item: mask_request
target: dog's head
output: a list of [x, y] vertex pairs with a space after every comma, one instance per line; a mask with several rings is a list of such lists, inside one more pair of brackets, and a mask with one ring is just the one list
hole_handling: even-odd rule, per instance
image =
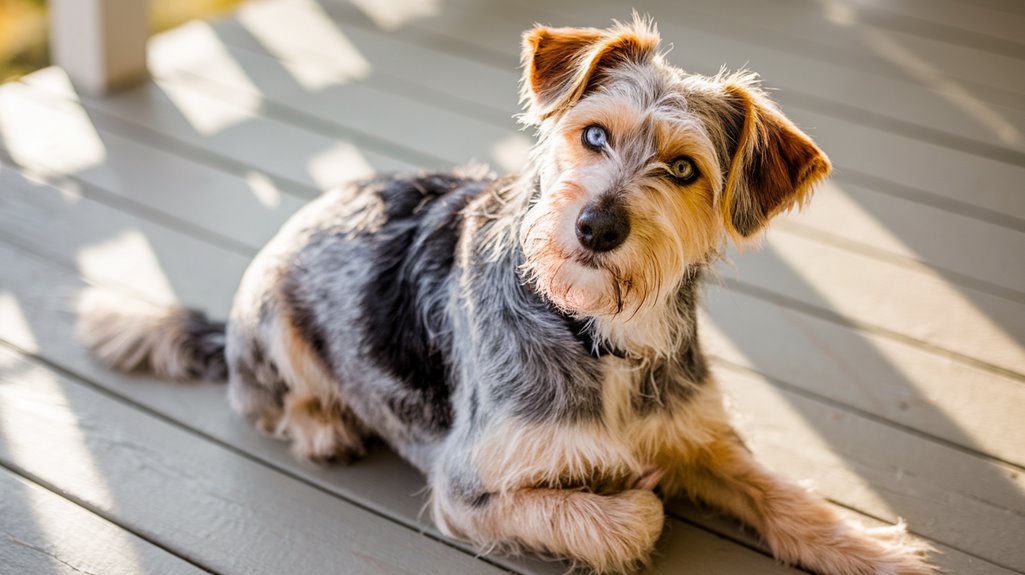
[[635, 17], [633, 22], [606, 29], [537, 27], [524, 34], [522, 98], [526, 108], [522, 121], [538, 128], [540, 137], [533, 160], [539, 173], [540, 192], [524, 218], [519, 234], [529, 276], [556, 305], [582, 318], [633, 315], [647, 307], [658, 308], [674, 295], [690, 267], [712, 261], [728, 237], [740, 242], [757, 235], [774, 215], [802, 202], [831, 169], [828, 159], [818, 147], [779, 111], [760, 89], [753, 74], [740, 73], [710, 77], [689, 74], [666, 63], [659, 51], [659, 36], [651, 22]]

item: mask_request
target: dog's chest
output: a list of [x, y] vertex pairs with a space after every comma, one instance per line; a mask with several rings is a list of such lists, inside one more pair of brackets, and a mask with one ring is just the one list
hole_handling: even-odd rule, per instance
[[652, 374], [617, 358], [605, 358], [608, 369], [603, 370], [602, 417], [595, 421], [571, 422], [541, 422], [505, 421], [494, 426], [474, 451], [474, 458], [482, 478], [491, 488], [512, 489], [528, 486], [585, 486], [629, 483], [652, 468], [684, 456], [711, 440], [713, 427], [724, 418], [720, 396], [715, 385], [703, 386], [683, 399], [678, 395], [652, 397], [652, 389], [643, 378]]

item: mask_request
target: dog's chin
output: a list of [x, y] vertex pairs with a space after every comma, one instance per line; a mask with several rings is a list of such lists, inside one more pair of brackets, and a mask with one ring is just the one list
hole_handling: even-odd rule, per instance
[[546, 294], [551, 301], [562, 310], [579, 317], [589, 317], [613, 314], [620, 311], [615, 294], [615, 287], [609, 273], [593, 261], [579, 261], [568, 259], [557, 266], [555, 274], [546, 284]]

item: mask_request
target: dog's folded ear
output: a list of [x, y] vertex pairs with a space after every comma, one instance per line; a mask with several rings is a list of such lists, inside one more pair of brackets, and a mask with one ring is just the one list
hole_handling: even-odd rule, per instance
[[560, 115], [601, 82], [606, 71], [627, 62], [644, 63], [656, 54], [659, 42], [659, 36], [652, 22], [636, 15], [630, 24], [617, 23], [609, 29], [581, 28], [552, 28], [539, 25], [524, 33], [522, 57], [524, 72], [521, 88], [521, 100], [527, 109], [521, 120], [528, 125], [536, 125], [548, 118]]
[[773, 216], [792, 207], [801, 205], [809, 198], [814, 186], [828, 176], [831, 170], [830, 160], [808, 136], [795, 126], [759, 88], [751, 75], [738, 75], [725, 81], [725, 133], [731, 144], [727, 148], [731, 153], [722, 202], [722, 211], [727, 229], [735, 240], [741, 240], [761, 231]]

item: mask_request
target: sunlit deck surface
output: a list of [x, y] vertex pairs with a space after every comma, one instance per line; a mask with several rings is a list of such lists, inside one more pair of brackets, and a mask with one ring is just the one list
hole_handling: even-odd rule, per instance
[[[521, 167], [531, 138], [516, 126], [519, 33], [534, 23], [601, 26], [629, 16], [630, 6], [608, 1], [258, 0], [219, 22], [189, 24], [151, 40], [151, 82], [103, 100], [76, 93], [59, 69], [45, 69], [0, 90], [0, 573], [30, 573], [563, 573], [566, 564], [482, 556], [440, 536], [421, 512], [423, 478], [383, 447], [351, 467], [312, 468], [294, 462], [284, 445], [262, 436], [229, 411], [222, 385], [176, 385], [117, 375], [94, 364], [73, 337], [72, 297], [85, 284], [107, 285], [151, 299], [184, 301], [223, 317], [247, 262], [292, 212], [326, 188], [373, 171], [444, 168], [476, 159], [505, 172]], [[636, 6], [656, 17], [674, 63], [703, 74], [746, 65], [763, 75], [791, 118], [815, 137], [836, 163], [836, 174], [805, 211], [778, 219], [762, 250], [733, 254], [704, 292], [703, 336], [748, 443], [767, 467], [810, 483], [844, 514], [873, 525], [904, 520], [942, 553], [935, 561], [954, 574], [1025, 573], [1025, 42], [1025, 5], [1011, 0], [686, 0], [655, 0]], [[734, 523], [685, 502], [671, 502], [668, 524], [650, 573], [798, 574], [772, 561], [760, 543]]]

